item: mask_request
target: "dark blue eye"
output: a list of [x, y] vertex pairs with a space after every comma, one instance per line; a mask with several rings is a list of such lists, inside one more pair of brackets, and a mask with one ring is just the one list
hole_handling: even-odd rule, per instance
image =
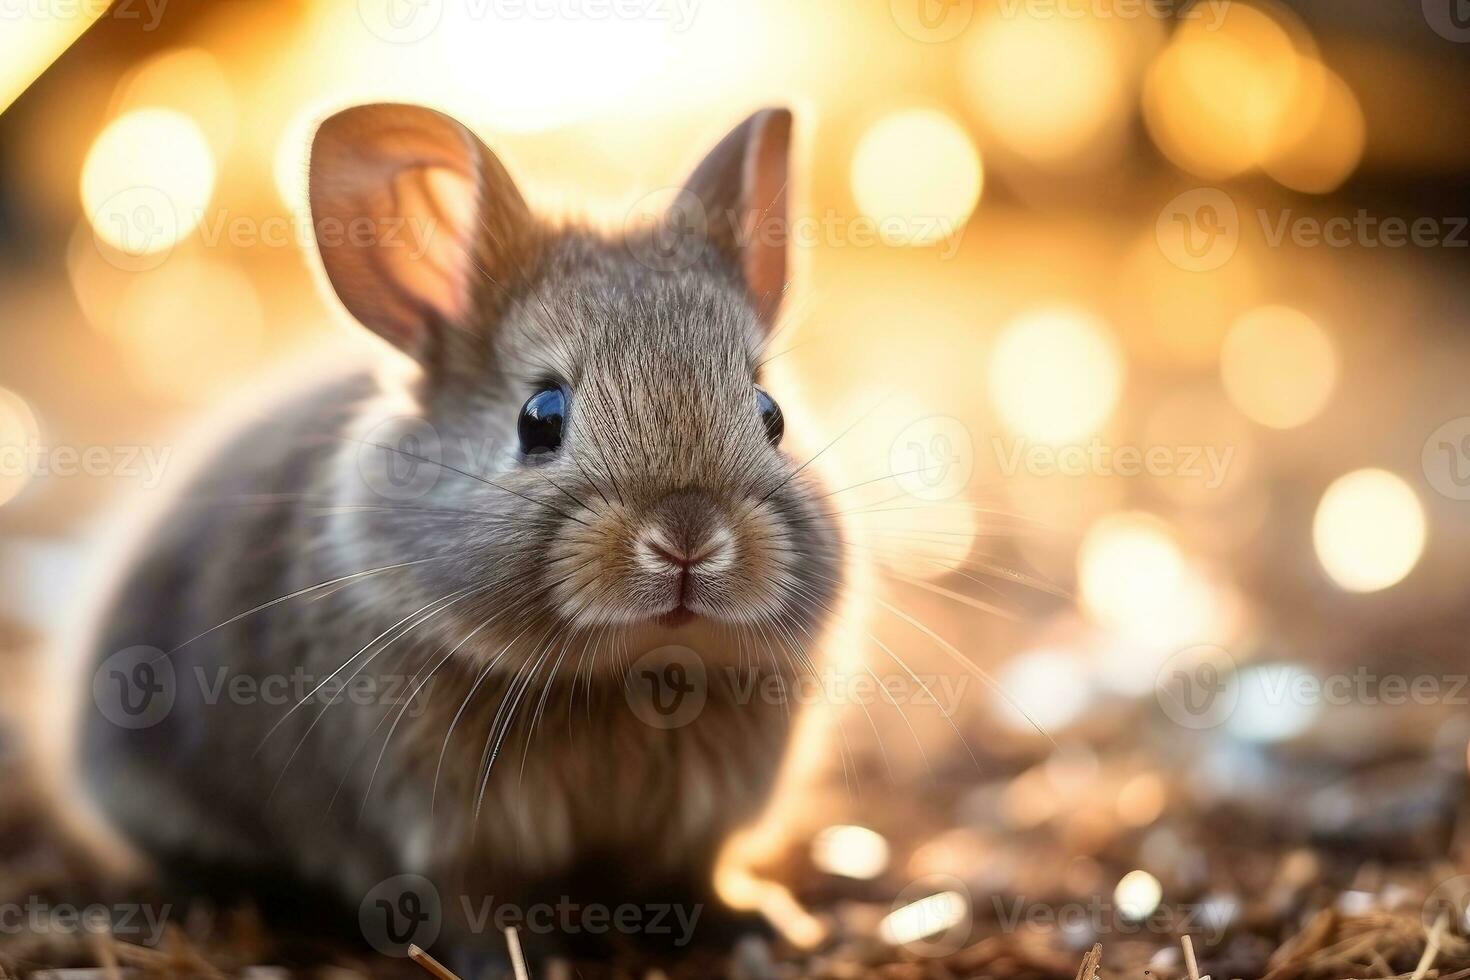
[[779, 443], [784, 432], [784, 418], [780, 408], [765, 389], [757, 384], [756, 389], [757, 403], [767, 435], [772, 444]]
[[531, 396], [522, 407], [518, 421], [518, 434], [522, 453], [529, 456], [540, 455], [554, 451], [561, 445], [566, 407], [566, 394], [560, 387], [545, 387]]

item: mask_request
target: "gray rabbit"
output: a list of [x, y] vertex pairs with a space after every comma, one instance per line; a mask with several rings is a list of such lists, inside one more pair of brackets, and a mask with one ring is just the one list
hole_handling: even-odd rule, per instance
[[316, 133], [309, 166], [313, 224], [326, 277], [351, 315], [418, 364], [413, 380], [396, 386], [378, 372], [348, 373], [267, 412], [223, 445], [134, 554], [94, 638], [95, 678], [78, 759], [89, 790], [108, 818], [168, 874], [245, 882], [282, 880], [345, 900], [373, 944], [399, 952], [408, 939], [459, 953], [501, 947], [501, 933], [479, 914], [488, 898], [523, 908], [539, 900], [616, 905], [642, 897], [705, 907], [720, 842], [761, 811], [783, 760], [794, 706], [760, 694], [806, 670], [839, 585], [843, 553], [834, 518], [802, 461], [781, 451], [783, 416], [758, 379], [758, 361], [784, 290], [789, 112], [764, 109], [738, 126], [706, 157], [659, 220], [615, 235], [552, 225], [534, 216], [499, 160], [462, 124], [423, 107], [371, 104], [332, 115]]

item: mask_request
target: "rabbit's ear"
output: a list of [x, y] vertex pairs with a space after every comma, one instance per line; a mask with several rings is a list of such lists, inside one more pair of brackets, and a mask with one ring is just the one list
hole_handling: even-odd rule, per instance
[[776, 316], [786, 284], [788, 227], [787, 208], [788, 165], [792, 119], [789, 109], [768, 107], [750, 116], [719, 142], [697, 167], [684, 186], [705, 212], [701, 217], [713, 245], [737, 270], [761, 319], [769, 324]]
[[464, 126], [437, 111], [408, 105], [380, 104], [351, 108], [331, 116], [318, 129], [310, 151], [309, 191], [313, 228], [328, 280], [354, 318], [411, 355], [424, 357], [433, 331], [445, 328], [476, 328], [476, 299], [486, 290], [505, 289], [534, 241], [537, 226], [515, 183], [494, 155]]

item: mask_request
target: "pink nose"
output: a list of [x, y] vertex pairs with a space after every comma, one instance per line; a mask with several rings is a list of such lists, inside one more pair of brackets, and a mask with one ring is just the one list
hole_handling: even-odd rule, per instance
[[671, 567], [687, 574], [699, 568], [716, 564], [727, 557], [733, 543], [730, 532], [717, 505], [703, 494], [687, 491], [669, 495], [652, 509], [650, 525], [641, 536], [646, 557], [655, 563]]
[[650, 549], [658, 558], [679, 569], [686, 572], [691, 570], [696, 566], [712, 557], [719, 549], [718, 545], [704, 550], [700, 553], [692, 556], [685, 554], [682, 549], [675, 547], [669, 547], [662, 543], [652, 539], [648, 543]]

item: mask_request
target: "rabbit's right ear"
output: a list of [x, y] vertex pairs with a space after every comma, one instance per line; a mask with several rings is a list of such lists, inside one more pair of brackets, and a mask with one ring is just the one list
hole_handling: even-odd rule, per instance
[[[695, 220], [696, 227], [705, 227], [711, 243], [745, 284], [749, 299], [759, 318], [769, 326], [774, 321], [785, 291], [788, 266], [787, 241], [789, 237], [787, 207], [792, 114], [785, 108], [769, 108], [756, 112], [733, 129], [714, 147], [690, 176], [685, 187], [702, 212]], [[674, 219], [689, 223], [689, 216], [674, 215]]]
[[429, 109], [409, 105], [379, 104], [354, 107], [331, 116], [319, 127], [311, 147], [309, 189], [313, 228], [327, 276], [339, 298], [357, 320], [409, 354], [423, 358], [437, 330], [476, 328], [477, 299], [515, 280], [535, 239], [537, 227], [527, 205], [504, 167], [473, 133], [449, 117]]

